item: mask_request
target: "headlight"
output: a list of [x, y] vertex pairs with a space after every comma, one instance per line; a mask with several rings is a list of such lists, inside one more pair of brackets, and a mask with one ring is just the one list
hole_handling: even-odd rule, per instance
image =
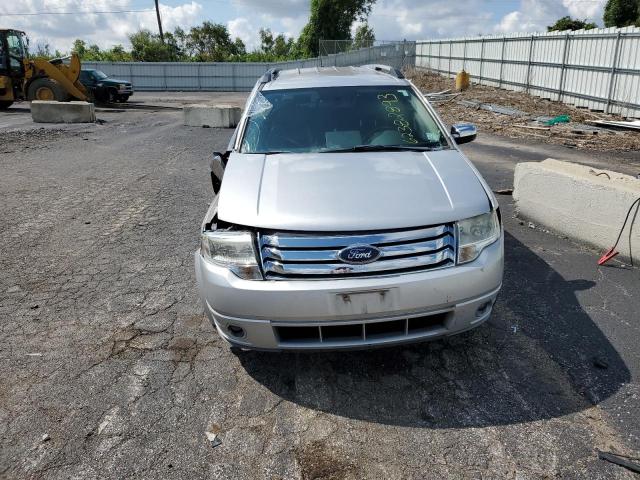
[[256, 260], [256, 256], [253, 244], [253, 238], [251, 232], [233, 231], [208, 231], [201, 234], [201, 254], [204, 259], [214, 264], [227, 268], [240, 278], [251, 280], [261, 280], [262, 276]]
[[120, 90], [122, 90], [126, 89], [126, 85], [124, 84], [119, 84], [119, 86], [118, 86]]
[[480, 254], [484, 248], [493, 243], [500, 237], [501, 233], [500, 225], [496, 211], [462, 220], [458, 222], [458, 264], [470, 262], [476, 259]]

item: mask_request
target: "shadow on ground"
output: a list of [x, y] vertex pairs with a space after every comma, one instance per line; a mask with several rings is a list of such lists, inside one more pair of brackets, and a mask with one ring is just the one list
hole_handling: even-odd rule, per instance
[[575, 291], [592, 288], [593, 281], [566, 281], [546, 263], [511, 235], [506, 234], [507, 256], [504, 287], [491, 320], [473, 331], [438, 341], [404, 347], [353, 352], [307, 353], [282, 353], [246, 352], [239, 357], [248, 374], [280, 397], [306, 407], [345, 417], [383, 424], [435, 428], [478, 427], [509, 424], [557, 417], [582, 410], [615, 394], [621, 383], [630, 381], [630, 373], [614, 348], [578, 303]]

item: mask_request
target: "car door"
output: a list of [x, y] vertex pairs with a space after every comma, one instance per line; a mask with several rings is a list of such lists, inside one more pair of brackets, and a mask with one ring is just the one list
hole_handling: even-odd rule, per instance
[[95, 82], [93, 79], [92, 72], [85, 71], [81, 71], [80, 76], [80, 82], [86, 87], [92, 88], [95, 87]]

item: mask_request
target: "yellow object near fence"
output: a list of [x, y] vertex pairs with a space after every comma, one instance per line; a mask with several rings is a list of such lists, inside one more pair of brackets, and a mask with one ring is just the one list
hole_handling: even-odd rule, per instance
[[455, 89], [458, 91], [463, 91], [469, 88], [470, 84], [470, 76], [464, 69], [456, 75], [455, 80]]

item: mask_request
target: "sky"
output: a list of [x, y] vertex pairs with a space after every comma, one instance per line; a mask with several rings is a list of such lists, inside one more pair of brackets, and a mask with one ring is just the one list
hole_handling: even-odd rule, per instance
[[[605, 0], [377, 0], [368, 19], [378, 40], [413, 40], [519, 32], [543, 31], [560, 17], [568, 15], [602, 24], [602, 14]], [[27, 32], [32, 46], [48, 44], [54, 50], [69, 51], [74, 39], [80, 38], [104, 48], [119, 44], [128, 45], [127, 36], [143, 27], [157, 33], [157, 24], [153, 0], [1, 0], [0, 5], [0, 28], [16, 28]], [[251, 50], [258, 45], [258, 32], [260, 28], [269, 28], [274, 32], [296, 37], [308, 20], [310, 0], [160, 0], [163, 29], [170, 31], [179, 26], [185, 30], [206, 20], [225, 24], [233, 37], [240, 37]], [[57, 13], [78, 12], [72, 15], [45, 15], [41, 12]], [[110, 12], [129, 10], [125, 13], [90, 14], [85, 12]]]

